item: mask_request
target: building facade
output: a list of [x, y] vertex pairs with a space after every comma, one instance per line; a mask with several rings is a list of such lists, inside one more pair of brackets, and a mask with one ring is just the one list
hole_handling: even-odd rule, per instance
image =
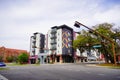
[[38, 61], [38, 56], [40, 53], [44, 53], [44, 47], [45, 39], [45, 35], [41, 33], [37, 32], [32, 34], [34, 35], [30, 37], [30, 57], [31, 55], [30, 60], [31, 63], [36, 63], [37, 59]]
[[13, 57], [15, 59], [12, 61], [16, 61], [15, 58], [17, 58], [19, 55], [23, 53], [27, 53], [29, 56], [29, 52], [28, 54], [27, 50], [13, 49], [12, 48], [0, 47], [0, 60], [6, 62], [10, 62], [6, 60], [8, 59], [6, 58]]
[[72, 49], [73, 41], [73, 29], [69, 27], [66, 25], [62, 25], [60, 26], [55, 26], [51, 28], [52, 29], [48, 31], [48, 46], [50, 58], [51, 61], [52, 59], [52, 62], [73, 62], [73, 47]]
[[41, 33], [35, 33], [33, 34], [35, 35], [31, 36], [30, 41], [30, 49], [31, 61], [34, 62], [35, 62], [35, 59], [39, 59], [40, 61], [40, 63], [52, 63], [56, 62], [60, 63], [65, 62], [73, 62], [73, 55], [74, 57], [73, 51], [74, 51], [72, 47], [73, 43], [73, 29], [69, 27], [66, 25], [60, 25], [62, 26], [57, 26], [51, 27], [51, 28], [46, 35], [44, 35]]

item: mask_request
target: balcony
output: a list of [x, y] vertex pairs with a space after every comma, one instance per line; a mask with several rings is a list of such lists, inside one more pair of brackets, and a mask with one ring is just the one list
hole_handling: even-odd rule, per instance
[[56, 40], [51, 40], [51, 44], [56, 44], [57, 43]]
[[32, 49], [33, 54], [35, 51], [35, 49]]
[[36, 41], [34, 40], [31, 42], [36, 43]]
[[33, 39], [36, 39], [36, 36], [33, 36]]
[[51, 32], [51, 34], [55, 34], [57, 31], [57, 29], [52, 29]]
[[36, 48], [36, 46], [34, 45], [32, 45], [32, 48]]
[[51, 35], [51, 39], [54, 39], [58, 37], [54, 34], [55, 35]]
[[56, 50], [56, 46], [52, 46], [51, 45], [50, 50]]

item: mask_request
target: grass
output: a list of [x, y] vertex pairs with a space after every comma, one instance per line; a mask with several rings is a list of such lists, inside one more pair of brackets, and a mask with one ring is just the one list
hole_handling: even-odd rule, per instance
[[108, 63], [110, 64], [106, 63], [102, 63], [104, 64], [98, 64], [98, 66], [102, 66], [115, 69], [120, 69], [120, 64], [114, 65], [116, 64], [112, 64]]
[[14, 63], [6, 63], [7, 66], [24, 66], [28, 64], [24, 64]]
[[6, 63], [7, 66], [23, 66], [36, 65], [37, 66], [41, 64], [26, 64], [14, 63]]
[[9, 70], [9, 68], [4, 67], [0, 67], [0, 70]]

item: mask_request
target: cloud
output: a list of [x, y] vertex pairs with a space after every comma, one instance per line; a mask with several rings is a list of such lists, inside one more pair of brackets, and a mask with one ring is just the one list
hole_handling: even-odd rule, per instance
[[115, 6], [112, 8], [103, 12], [98, 12], [94, 15], [94, 19], [97, 21], [103, 23], [101, 22], [105, 22], [116, 23], [118, 25], [119, 24], [120, 26], [120, 14], [119, 14], [120, 12], [119, 8], [120, 10], [120, 5], [118, 6], [119, 5]]
[[90, 0], [92, 1], [86, 0], [63, 0], [50, 0], [52, 1], [46, 0], [22, 0], [14, 2], [15, 1], [9, 0], [11, 1], [7, 0], [9, 1], [1, 2], [0, 9], [0, 46], [5, 45], [6, 47], [10, 47], [15, 48], [25, 49], [29, 50], [29, 46], [30, 40], [29, 42], [30, 35], [31, 37], [34, 32], [40, 32], [46, 34], [49, 29], [54, 26], [58, 26], [64, 24], [65, 24], [73, 28], [74, 23], [75, 21], [79, 21], [82, 23], [87, 25], [88, 26], [92, 26], [102, 22], [113, 22], [117, 24], [119, 24], [120, 19], [119, 14], [120, 13], [119, 9], [120, 7], [118, 2], [117, 4], [114, 2], [111, 7], [112, 0], [110, 3], [106, 0]]

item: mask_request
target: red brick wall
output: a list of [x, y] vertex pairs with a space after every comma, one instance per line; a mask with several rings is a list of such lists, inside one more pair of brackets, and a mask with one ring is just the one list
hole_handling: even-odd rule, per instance
[[0, 47], [0, 56], [3, 56], [3, 61], [6, 61], [6, 57], [11, 56], [17, 56], [22, 53], [24, 52], [29, 54], [27, 51], [27, 50], [14, 49], [2, 47]]

